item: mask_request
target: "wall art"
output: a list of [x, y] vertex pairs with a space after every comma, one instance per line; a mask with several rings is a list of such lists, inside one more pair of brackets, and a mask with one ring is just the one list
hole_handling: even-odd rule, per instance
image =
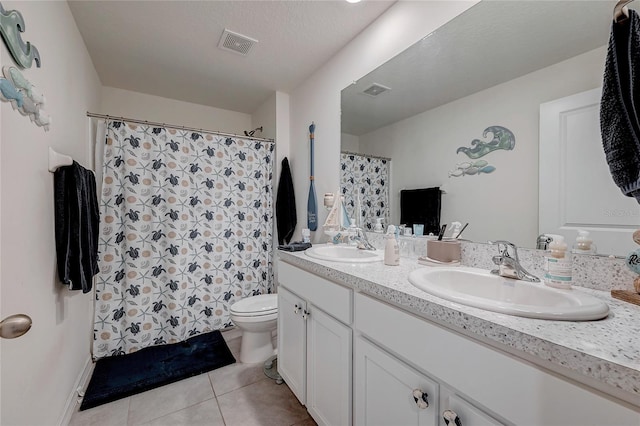
[[480, 160], [473, 162], [465, 162], [456, 164], [456, 169], [448, 172], [448, 177], [459, 177], [469, 175], [479, 175], [484, 173], [486, 174], [491, 173], [497, 169], [484, 160]]
[[32, 122], [48, 131], [51, 121], [51, 117], [44, 112], [43, 107], [45, 102], [45, 98], [43, 94], [37, 90], [35, 86], [28, 80], [24, 76], [18, 68], [5, 66], [2, 70], [5, 78], [0, 78], [0, 88], [1, 94], [0, 99], [11, 103], [12, 107], [23, 115], [29, 117]]
[[462, 152], [472, 159], [477, 159], [486, 155], [496, 150], [513, 150], [515, 145], [515, 136], [509, 129], [499, 126], [490, 126], [484, 130], [483, 137], [487, 138], [488, 134], [492, 134], [492, 139], [487, 142], [475, 139], [471, 142], [472, 147], [459, 147], [456, 152], [457, 153]]
[[6, 11], [0, 3], [0, 33], [13, 58], [20, 68], [30, 68], [35, 60], [37, 68], [41, 67], [41, 59], [37, 48], [29, 42], [24, 42], [21, 37], [20, 33], [24, 32], [26, 28], [24, 20], [20, 12], [14, 10]]

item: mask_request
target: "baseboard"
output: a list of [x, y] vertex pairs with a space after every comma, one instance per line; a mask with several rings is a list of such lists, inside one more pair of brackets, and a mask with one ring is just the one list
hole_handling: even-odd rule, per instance
[[71, 393], [66, 401], [65, 408], [58, 423], [59, 426], [65, 426], [69, 424], [72, 416], [76, 411], [77, 407], [81, 401], [78, 391], [80, 388], [83, 393], [88, 384], [95, 364], [93, 363], [90, 354], [87, 358], [84, 366], [76, 380]]

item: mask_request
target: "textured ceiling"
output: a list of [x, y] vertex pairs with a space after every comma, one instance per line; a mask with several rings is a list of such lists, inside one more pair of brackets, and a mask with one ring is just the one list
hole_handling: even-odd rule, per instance
[[[396, 1], [364, 1], [355, 5], [343, 1], [68, 1], [71, 10], [103, 85], [252, 114], [275, 90], [289, 92], [313, 73]], [[224, 28], [260, 41], [246, 57], [219, 49], [217, 45]]]
[[[342, 132], [359, 136], [395, 122], [469, 95], [597, 48], [607, 44], [615, 0], [601, 1], [482, 1], [377, 69], [342, 91]], [[374, 98], [361, 93], [374, 82], [393, 89]]]

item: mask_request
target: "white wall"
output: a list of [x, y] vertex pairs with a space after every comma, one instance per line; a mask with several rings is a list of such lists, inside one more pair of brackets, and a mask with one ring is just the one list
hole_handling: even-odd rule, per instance
[[357, 136], [345, 133], [341, 133], [341, 151], [359, 152], [360, 148], [359, 143], [359, 137]]
[[244, 130], [252, 130], [251, 115], [247, 114], [213, 107], [191, 103], [110, 87], [102, 87], [100, 110], [93, 112], [136, 119], [152, 121], [182, 126], [242, 135]]
[[[533, 247], [538, 235], [538, 160], [539, 108], [541, 103], [601, 86], [605, 54], [605, 48], [600, 48], [401, 121], [360, 137], [360, 151], [392, 158], [391, 197], [392, 221], [399, 222], [399, 190], [404, 189], [445, 185], [448, 193], [442, 197], [441, 223], [456, 221], [471, 223], [465, 231], [465, 237], [472, 240], [506, 239], [520, 246]], [[497, 168], [492, 174], [448, 178], [448, 172], [455, 169], [455, 164], [470, 160], [464, 153], [456, 154], [457, 147], [468, 146], [473, 139], [483, 139], [482, 132], [491, 125], [498, 125], [508, 128], [514, 133], [516, 140], [514, 151], [497, 150], [482, 158]]]
[[[12, 110], [8, 103], [2, 102], [1, 129], [1, 239], [2, 262], [0, 298], [2, 316], [23, 312], [33, 318], [33, 328], [21, 338], [2, 341], [2, 363], [0, 369], [2, 415], [0, 423], [4, 425], [49, 425], [59, 422], [80, 373], [88, 361], [93, 319], [93, 295], [69, 290], [57, 281], [54, 230], [53, 174], [48, 172], [48, 146], [69, 155], [83, 165], [91, 165], [90, 149], [87, 143], [85, 111], [98, 109], [101, 85], [66, 2], [6, 2], [2, 6], [7, 10], [16, 9], [22, 13], [27, 27], [22, 39], [32, 42], [41, 53], [42, 67], [22, 71], [47, 97], [46, 111], [54, 118], [49, 133], [31, 123], [29, 119]], [[1, 63], [6, 66], [16, 66], [6, 47], [1, 44]]]
[[252, 130], [260, 126], [263, 128], [262, 132], [256, 132], [254, 136], [258, 137], [275, 139], [276, 131], [276, 93], [274, 92], [262, 105], [251, 114], [251, 129], [246, 130]]
[[[290, 99], [292, 172], [294, 182], [298, 222], [294, 239], [300, 239], [300, 230], [306, 226], [307, 220], [306, 208], [309, 185], [309, 139], [308, 128], [312, 121], [316, 123], [315, 138], [315, 183], [318, 199], [326, 192], [336, 192], [339, 187], [340, 117], [340, 91], [354, 80], [366, 74], [476, 3], [475, 1], [403, 1], [395, 4], [315, 73], [292, 92]], [[320, 225], [325, 221], [328, 212], [320, 207], [318, 221]], [[317, 231], [311, 238], [316, 242], [325, 238]]]

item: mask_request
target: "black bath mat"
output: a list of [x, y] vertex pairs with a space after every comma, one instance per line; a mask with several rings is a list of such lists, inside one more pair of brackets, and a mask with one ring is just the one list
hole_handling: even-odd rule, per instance
[[215, 331], [195, 336], [183, 342], [173, 344], [149, 347], [127, 355], [109, 357], [98, 360], [79, 410], [84, 410], [184, 379], [234, 363], [235, 359], [231, 353], [220, 331]]

